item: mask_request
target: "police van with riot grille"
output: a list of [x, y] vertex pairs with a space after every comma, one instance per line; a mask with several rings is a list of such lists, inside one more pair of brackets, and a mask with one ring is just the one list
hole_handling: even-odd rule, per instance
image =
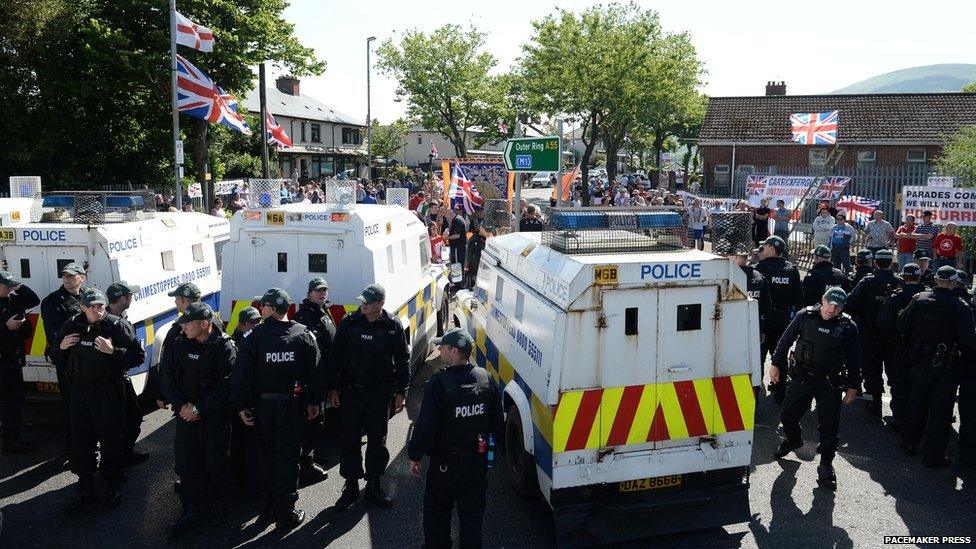
[[509, 476], [518, 493], [525, 495], [540, 491], [553, 510], [558, 541], [574, 544], [600, 543], [749, 521], [748, 491], [753, 439], [755, 399], [753, 387], [759, 385], [758, 303], [748, 297], [745, 275], [729, 258], [687, 248], [687, 232], [678, 212], [651, 208], [636, 210], [554, 209], [544, 232], [507, 234], [487, 240], [473, 291], [459, 291], [453, 322], [469, 331], [476, 343], [475, 358], [495, 379], [506, 415], [505, 447]]
[[[86, 286], [106, 289], [114, 282], [122, 280], [141, 287], [126, 315], [146, 349], [146, 362], [128, 371], [137, 394], [144, 394], [150, 369], [159, 362], [162, 341], [177, 315], [174, 300], [166, 294], [184, 282], [194, 282], [202, 290], [202, 300], [215, 307], [219, 300], [220, 248], [227, 242], [229, 225], [226, 219], [200, 213], [156, 212], [152, 193], [146, 192], [74, 192], [68, 193], [45, 193], [35, 198], [33, 208], [21, 213], [27, 219], [0, 232], [0, 266], [13, 274], [42, 298], [61, 287], [60, 271], [69, 263], [81, 264], [87, 272]], [[38, 306], [28, 314], [32, 336], [26, 342], [27, 365], [23, 372], [31, 396], [43, 398], [59, 391], [54, 367], [45, 355], [48, 342]]]
[[253, 299], [272, 287], [285, 288], [295, 303], [289, 313], [290, 318], [306, 294], [309, 280], [318, 277], [325, 278], [329, 287], [329, 312], [337, 326], [345, 314], [359, 308], [357, 297], [367, 285], [380, 282], [386, 289], [385, 310], [402, 321], [411, 350], [411, 362], [414, 367], [426, 358], [433, 338], [441, 333], [448, 318], [446, 289], [448, 278], [444, 266], [431, 262], [431, 247], [426, 227], [411, 211], [396, 205], [354, 204], [355, 189], [346, 182], [330, 181], [326, 191], [327, 203], [314, 204], [306, 203], [280, 204], [275, 187], [262, 191], [252, 181], [247, 208], [235, 213], [231, 220], [229, 244], [224, 248], [224, 268], [221, 286], [221, 310], [229, 334], [236, 328], [239, 311], [255, 304]]

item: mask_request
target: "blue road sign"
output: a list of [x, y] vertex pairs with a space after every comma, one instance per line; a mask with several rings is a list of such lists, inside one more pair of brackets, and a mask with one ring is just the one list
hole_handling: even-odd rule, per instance
[[532, 155], [516, 155], [516, 167], [522, 169], [530, 169], [532, 166]]

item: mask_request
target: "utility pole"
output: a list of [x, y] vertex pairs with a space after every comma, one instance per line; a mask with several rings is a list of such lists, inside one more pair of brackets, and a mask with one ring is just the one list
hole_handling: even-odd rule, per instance
[[170, 15], [171, 77], [171, 106], [172, 110], [175, 182], [175, 206], [178, 211], [183, 211], [182, 198], [183, 194], [181, 181], [182, 177], [183, 144], [180, 139], [179, 122], [178, 92], [177, 50], [176, 37], [177, 29], [175, 0], [169, 0]]
[[[512, 205], [514, 217], [514, 225], [512, 228], [512, 232], [518, 232], [520, 227], [521, 215], [520, 204], [521, 200], [522, 182], [523, 173], [516, 173], [514, 180], [514, 191], [515, 195], [513, 204]], [[522, 137], [522, 125], [520, 121], [516, 120], [514, 132], [514, 137]]]
[[563, 153], [563, 121], [560, 117], [557, 122], [557, 132], [559, 139], [559, 160], [555, 191], [556, 193], [556, 203], [557, 207], [563, 207], [563, 173], [564, 175], [562, 155]]
[[375, 40], [376, 36], [371, 36], [367, 38], [366, 62], [367, 76], [367, 118], [366, 122], [367, 126], [367, 179], [371, 181], [372, 156], [371, 147], [372, 143], [371, 138], [372, 123], [371, 116], [371, 104], [370, 83], [371, 77], [370, 56], [371, 42]]
[[269, 165], [269, 155], [267, 135], [268, 135], [267, 120], [268, 115], [267, 111], [265, 62], [263, 60], [259, 65], [259, 86], [260, 116], [260, 132], [262, 171], [262, 176], [265, 180], [270, 178]]

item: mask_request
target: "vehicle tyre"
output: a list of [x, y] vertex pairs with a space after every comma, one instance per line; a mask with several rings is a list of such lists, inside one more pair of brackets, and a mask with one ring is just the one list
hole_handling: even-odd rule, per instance
[[442, 300], [442, 304], [437, 313], [437, 320], [436, 335], [439, 337], [443, 335], [447, 329], [447, 326], [450, 318], [449, 309], [449, 301], [446, 295]]
[[506, 417], [505, 434], [506, 467], [511, 481], [516, 493], [523, 498], [530, 498], [537, 494], [538, 490], [537, 474], [534, 457], [525, 450], [523, 439], [522, 424], [518, 407], [513, 404], [509, 409]]

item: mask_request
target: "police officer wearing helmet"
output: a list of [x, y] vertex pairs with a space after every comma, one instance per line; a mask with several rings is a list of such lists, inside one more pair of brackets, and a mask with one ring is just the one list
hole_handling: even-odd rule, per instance
[[260, 302], [263, 322], [243, 336], [232, 377], [230, 401], [245, 424], [257, 426], [258, 453], [264, 501], [263, 521], [275, 518], [279, 529], [291, 529], [305, 519], [305, 511], [294, 509], [298, 496], [299, 460], [302, 435], [306, 420], [315, 418], [320, 412], [319, 403], [324, 400], [324, 384], [319, 352], [313, 335], [306, 327], [286, 318], [292, 299], [282, 288], [272, 288], [255, 300]]
[[943, 265], [936, 273], [936, 289], [918, 294], [898, 319], [897, 329], [910, 339], [912, 360], [911, 387], [908, 406], [908, 426], [903, 431], [903, 448], [911, 455], [920, 447], [923, 455], [923, 466], [939, 469], [950, 464], [945, 452], [950, 436], [953, 408], [960, 379], [961, 352], [976, 352], [976, 335], [972, 308], [951, 292], [958, 278], [955, 268]]
[[863, 249], [858, 251], [855, 257], [855, 268], [853, 273], [851, 276], [851, 288], [856, 287], [859, 282], [866, 276], [875, 271], [874, 260], [874, 254], [869, 250]]
[[[399, 319], [383, 310], [386, 290], [377, 283], [366, 287], [358, 298], [361, 303], [360, 309], [342, 319], [335, 337], [329, 363], [329, 400], [332, 407], [339, 407], [340, 474], [345, 480], [345, 486], [335, 506], [339, 510], [345, 510], [358, 500], [360, 493], [358, 479], [366, 477], [366, 498], [382, 507], [389, 508], [393, 503], [382, 487], [380, 480], [390, 460], [386, 441], [391, 395], [395, 395], [394, 412], [399, 413], [404, 407], [406, 390], [409, 382], [409, 354], [404, 330]], [[365, 472], [360, 448], [363, 431], [367, 438]]]
[[23, 284], [7, 271], [0, 271], [0, 424], [0, 437], [3, 455], [26, 453], [36, 449], [36, 444], [20, 440], [22, 424], [22, 413], [25, 396], [22, 370], [25, 364], [25, 342], [31, 335], [31, 326], [26, 317], [26, 312], [40, 303], [39, 297], [30, 288]]
[[[135, 451], [135, 445], [141, 430], [143, 413], [129, 375], [124, 375], [123, 384], [125, 411], [125, 430], [124, 435], [126, 463], [130, 465], [141, 463], [150, 458], [148, 453]], [[119, 281], [110, 285], [105, 292], [108, 303], [108, 312], [118, 317], [121, 322], [128, 324], [133, 333], [136, 333], [127, 317], [126, 311], [131, 305], [134, 295], [140, 291], [140, 287], [136, 285], [131, 285], [124, 281]], [[136, 366], [143, 364], [145, 360], [145, 351], [143, 351]], [[137, 359], [134, 355], [133, 360]]]
[[910, 344], [897, 330], [897, 320], [915, 295], [927, 290], [926, 286], [920, 282], [921, 270], [917, 264], [910, 263], [902, 267], [901, 277], [904, 282], [883, 304], [877, 315], [877, 321], [879, 340], [885, 342], [885, 371], [891, 393], [890, 407], [892, 414], [888, 426], [897, 431], [905, 426], [910, 385], [911, 359], [909, 355]]
[[[306, 298], [301, 303], [295, 315], [295, 321], [306, 326], [315, 336], [323, 362], [330, 355], [332, 340], [336, 330], [333, 320], [326, 308], [328, 297], [328, 284], [324, 278], [316, 277], [309, 282]], [[324, 426], [322, 413], [306, 424], [303, 436], [300, 465], [302, 482], [311, 484], [324, 480], [328, 476], [324, 469], [314, 462], [318, 459], [317, 452]]]
[[[55, 367], [66, 424], [70, 425], [70, 398], [71, 392], [70, 381], [65, 375], [65, 366], [59, 363], [55, 357], [58, 353], [53, 348], [53, 342], [64, 324], [71, 318], [80, 313], [80, 294], [86, 278], [85, 269], [79, 264], [73, 262], [65, 265], [59, 273], [63, 285], [44, 298], [41, 303], [41, 318], [44, 328], [48, 348], [46, 352]], [[70, 456], [70, 447], [71, 435], [69, 430], [66, 437], [65, 453]]]
[[[761, 345], [761, 359], [764, 363], [767, 353], [772, 354], [781, 336], [796, 312], [803, 307], [804, 297], [799, 272], [793, 263], [782, 258], [786, 251], [786, 242], [778, 236], [771, 236], [764, 241], [759, 250], [760, 260], [754, 268], [762, 274], [767, 283], [772, 304], [766, 323], [766, 335]], [[786, 379], [784, 374], [781, 385], [778, 381], [771, 383], [770, 389], [774, 394], [777, 402], [781, 402], [785, 393]]]
[[831, 262], [831, 249], [825, 245], [818, 245], [811, 253], [813, 257], [813, 264], [811, 268], [803, 279], [803, 293], [806, 305], [816, 305], [818, 301], [818, 296], [822, 296], [828, 287], [840, 287], [846, 291], [851, 291], [850, 280], [840, 269], [835, 268]]
[[162, 365], [161, 385], [163, 394], [172, 405], [175, 417], [175, 469], [181, 480], [180, 498], [183, 506], [182, 514], [172, 527], [172, 534], [182, 533], [204, 517], [199, 507], [202, 499], [209, 492], [211, 496], [210, 520], [212, 525], [220, 524], [226, 515], [226, 507], [229, 491], [227, 460], [230, 426], [228, 400], [230, 378], [237, 356], [236, 345], [224, 332], [213, 324], [214, 312], [208, 304], [196, 302], [189, 305], [177, 322], [181, 331]]
[[904, 282], [894, 274], [891, 268], [895, 256], [890, 249], [879, 249], [874, 254], [875, 270], [863, 278], [855, 287], [849, 297], [845, 311], [853, 316], [860, 330], [862, 351], [862, 373], [864, 381], [864, 388], [871, 398], [868, 408], [872, 416], [880, 420], [883, 412], [882, 397], [884, 390], [882, 373], [885, 350], [889, 345], [881, 337], [877, 322], [877, 316], [886, 299], [892, 295]]
[[836, 476], [832, 464], [839, 442], [840, 405], [852, 403], [856, 395], [855, 385], [859, 381], [860, 353], [857, 327], [848, 315], [842, 312], [847, 300], [847, 293], [839, 287], [831, 287], [825, 292], [819, 305], [808, 307], [796, 315], [778, 343], [773, 357], [770, 375], [774, 382], [779, 378], [790, 348], [796, 341], [796, 364], [790, 373], [791, 381], [784, 400], [781, 421], [785, 437], [774, 452], [774, 457], [780, 459], [803, 445], [801, 434], [800, 420], [815, 399], [819, 428], [820, 442], [817, 449], [821, 456], [818, 468], [818, 485], [832, 490], [836, 490]]
[[100, 453], [100, 467], [107, 484], [106, 502], [116, 506], [121, 500], [119, 485], [123, 479], [124, 456], [123, 427], [124, 410], [122, 380], [124, 373], [138, 362], [143, 352], [142, 346], [129, 325], [106, 311], [107, 300], [103, 292], [96, 288], [89, 288], [80, 293], [81, 312], [67, 321], [52, 343], [51, 350], [53, 356], [65, 369], [65, 375], [69, 380], [70, 394], [71, 469], [79, 478], [77, 495], [68, 511], [83, 511], [96, 496], [93, 478], [96, 466], [96, 444]]
[[433, 342], [439, 345], [441, 359], [448, 366], [433, 374], [425, 385], [423, 399], [408, 447], [411, 473], [419, 478], [423, 456], [430, 457], [424, 500], [423, 526], [426, 548], [451, 548], [451, 514], [456, 503], [458, 508], [460, 547], [480, 547], [482, 543], [482, 527], [485, 504], [487, 465], [487, 443], [490, 437], [500, 441], [503, 434], [504, 422], [496, 387], [485, 369], [468, 363], [475, 343], [468, 333], [458, 328], [453, 328]]

